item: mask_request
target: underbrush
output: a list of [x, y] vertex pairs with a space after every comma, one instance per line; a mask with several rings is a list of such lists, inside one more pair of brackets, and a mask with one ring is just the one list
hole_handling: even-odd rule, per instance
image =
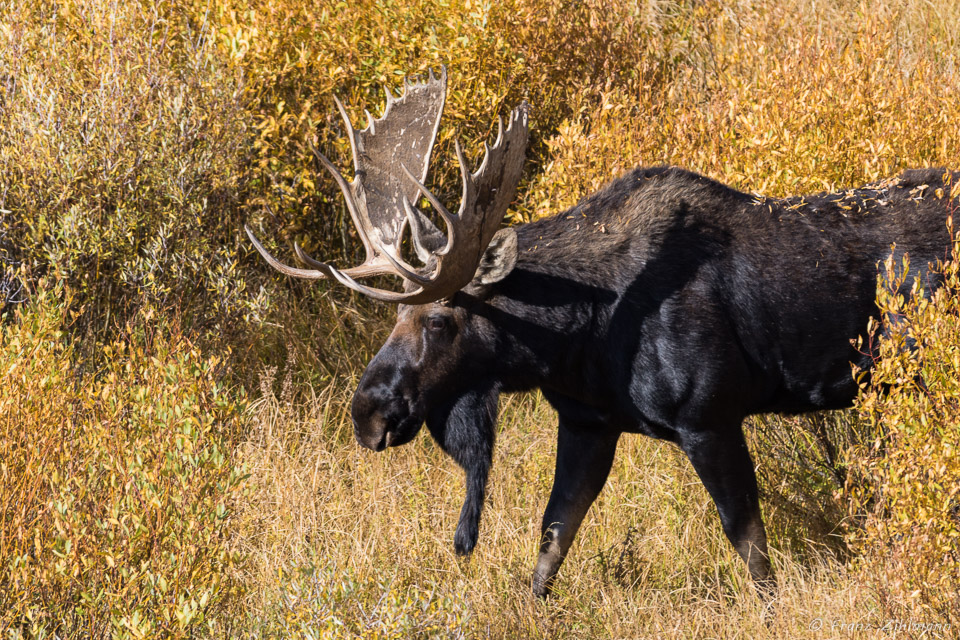
[[875, 589], [887, 615], [939, 620], [960, 628], [960, 299], [960, 264], [953, 260], [941, 267], [944, 285], [930, 296], [920, 279], [913, 285], [911, 301], [893, 293], [909, 269], [908, 259], [901, 267], [888, 260], [885, 280], [895, 285], [880, 288], [878, 303], [891, 322], [885, 339], [879, 342], [879, 356], [872, 374], [872, 381], [858, 400], [857, 408], [862, 421], [869, 426], [870, 439], [847, 452], [852, 473], [846, 485], [845, 501], [855, 524], [847, 535], [858, 553], [855, 562], [865, 582]]
[[115, 342], [105, 346], [98, 368], [84, 367], [70, 333], [69, 299], [62, 286], [39, 289], [32, 302], [0, 332], [0, 563], [0, 629], [5, 637], [60, 638], [93, 638], [192, 637], [199, 631], [227, 635], [235, 623], [222, 615], [229, 603], [240, 596], [244, 586], [233, 577], [240, 558], [229, 542], [233, 514], [243, 496], [246, 473], [235, 449], [245, 418], [245, 396], [223, 383], [222, 360], [202, 354], [159, 314], [147, 315]]

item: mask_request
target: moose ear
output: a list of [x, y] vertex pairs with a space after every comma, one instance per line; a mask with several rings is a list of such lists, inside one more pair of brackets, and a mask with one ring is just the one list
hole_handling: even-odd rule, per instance
[[474, 277], [473, 284], [488, 285], [498, 282], [507, 276], [513, 269], [516, 263], [518, 254], [518, 243], [516, 231], [511, 228], [505, 228], [497, 231], [483, 255]]

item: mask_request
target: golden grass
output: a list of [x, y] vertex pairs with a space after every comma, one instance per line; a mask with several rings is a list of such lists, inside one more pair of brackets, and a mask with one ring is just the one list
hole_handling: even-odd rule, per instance
[[[883, 614], [857, 577], [813, 541], [804, 554], [773, 553], [781, 588], [776, 601], [765, 604], [754, 594], [742, 564], [723, 535], [713, 505], [685, 458], [676, 448], [638, 436], [624, 436], [610, 481], [585, 521], [551, 599], [544, 604], [529, 595], [529, 579], [536, 553], [540, 519], [552, 481], [555, 425], [553, 413], [538, 394], [512, 397], [501, 407], [501, 427], [479, 545], [471, 559], [458, 558], [451, 547], [463, 490], [462, 472], [424, 434], [408, 446], [377, 455], [356, 446], [346, 413], [332, 408], [347, 400], [345, 394], [312, 398], [294, 407], [268, 395], [254, 406], [255, 434], [242, 449], [257, 483], [254, 497], [241, 511], [240, 543], [252, 560], [247, 579], [259, 588], [250, 591], [244, 604], [260, 634], [326, 637], [389, 637], [632, 638], [823, 638], [840, 634], [828, 631], [835, 622], [881, 624]], [[818, 618], [826, 625], [824, 631], [810, 630]], [[876, 637], [855, 630], [850, 637]]]

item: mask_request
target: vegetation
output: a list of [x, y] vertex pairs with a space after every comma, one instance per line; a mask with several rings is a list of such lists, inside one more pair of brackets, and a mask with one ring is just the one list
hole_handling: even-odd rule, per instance
[[480, 545], [468, 561], [454, 556], [451, 543], [463, 487], [459, 471], [426, 436], [388, 454], [372, 455], [355, 446], [348, 421], [349, 396], [365, 361], [385, 335], [392, 311], [329, 286], [276, 277], [251, 250], [241, 230], [248, 221], [288, 257], [294, 243], [344, 264], [357, 261], [359, 248], [335, 186], [314, 164], [310, 142], [347, 167], [349, 155], [331, 99], [336, 91], [359, 123], [362, 108], [376, 112], [406, 73], [449, 65], [448, 111], [435, 152], [431, 187], [448, 203], [459, 197], [451, 143], [456, 135], [475, 160], [499, 112], [525, 98], [534, 106], [531, 151], [511, 223], [552, 215], [636, 164], [676, 163], [749, 191], [780, 195], [855, 186], [916, 166], [957, 166], [960, 143], [960, 57], [955, 2], [936, 0], [693, 1], [507, 0], [353, 2], [280, 0], [0, 1], [0, 291], [0, 632], [6, 637], [837, 637], [877, 637], [889, 621], [934, 627], [886, 627], [888, 637], [950, 637], [958, 626], [958, 395], [960, 384], [956, 263], [943, 266], [948, 287], [932, 299], [907, 302], [880, 292], [880, 306], [900, 320], [881, 346], [875, 374], [852, 411], [821, 416], [757, 418], [750, 433], [760, 470], [781, 595], [769, 606], [757, 600], [691, 467], [673, 447], [637, 437], [625, 440], [607, 488], [585, 522], [552, 600], [544, 605], [527, 596], [540, 516], [552, 480], [554, 417], [537, 394], [506, 399]]
[[102, 348], [102, 366], [95, 370], [78, 366], [64, 310], [65, 291], [59, 287], [39, 290], [29, 309], [4, 331], [0, 345], [0, 378], [4, 391], [0, 403], [0, 502], [4, 506], [0, 527], [0, 609], [5, 632], [40, 637], [89, 637], [179, 635], [196, 626], [214, 632], [231, 626], [216, 617], [223, 604], [242, 588], [232, 571], [240, 557], [229, 542], [232, 518], [244, 493], [245, 473], [235, 451], [246, 402], [242, 393], [222, 385], [219, 359], [204, 356], [177, 331], [176, 326], [145, 311], [140, 325], [130, 327], [120, 339]]
[[[919, 284], [913, 286], [917, 302], [909, 303], [881, 288], [879, 299], [881, 308], [898, 319], [888, 339], [880, 343], [880, 356], [874, 374], [874, 384], [861, 396], [857, 409], [871, 436], [862, 446], [850, 449], [850, 466], [854, 474], [847, 486], [851, 514], [863, 520], [862, 526], [851, 529], [850, 536], [859, 551], [857, 561], [887, 612], [905, 607], [928, 612], [944, 620], [956, 620], [960, 602], [960, 504], [958, 430], [960, 364], [958, 300], [955, 294], [960, 284], [960, 271], [955, 261], [944, 266], [945, 289], [939, 290], [927, 301]], [[898, 268], [888, 262], [886, 276], [896, 283]]]

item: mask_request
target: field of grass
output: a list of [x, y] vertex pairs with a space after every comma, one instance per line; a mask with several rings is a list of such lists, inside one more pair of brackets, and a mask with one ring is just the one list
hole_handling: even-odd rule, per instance
[[[448, 203], [459, 195], [452, 140], [457, 136], [474, 160], [501, 112], [526, 98], [533, 106], [530, 152], [510, 224], [553, 215], [635, 165], [675, 163], [748, 191], [776, 196], [856, 186], [920, 166], [960, 167], [960, 5], [954, 0], [646, 0], [364, 1], [239, 0], [0, 0], [0, 634], [4, 638], [664, 638], [950, 638], [960, 626], [960, 303], [945, 294], [916, 304], [881, 296], [881, 308], [901, 314], [918, 351], [905, 350], [901, 333], [885, 342], [874, 380], [850, 411], [803, 417], [751, 419], [748, 437], [757, 462], [779, 593], [770, 603], [758, 599], [702, 485], [677, 448], [637, 436], [624, 438], [609, 482], [586, 519], [547, 603], [528, 595], [541, 515], [553, 480], [556, 416], [538, 394], [502, 398], [496, 454], [478, 547], [470, 559], [455, 556], [452, 541], [464, 488], [461, 472], [425, 434], [406, 446], [375, 455], [354, 443], [348, 401], [364, 365], [388, 333], [394, 311], [327, 284], [296, 282], [271, 272], [241, 232], [246, 221], [281, 255], [291, 257], [293, 243], [339, 264], [356, 263], [360, 248], [334, 184], [315, 167], [310, 142], [346, 167], [350, 155], [332, 104], [336, 92], [359, 123], [364, 107], [378, 114], [386, 86], [446, 62], [451, 85], [429, 185]], [[960, 289], [954, 263], [946, 266], [949, 291]]]

